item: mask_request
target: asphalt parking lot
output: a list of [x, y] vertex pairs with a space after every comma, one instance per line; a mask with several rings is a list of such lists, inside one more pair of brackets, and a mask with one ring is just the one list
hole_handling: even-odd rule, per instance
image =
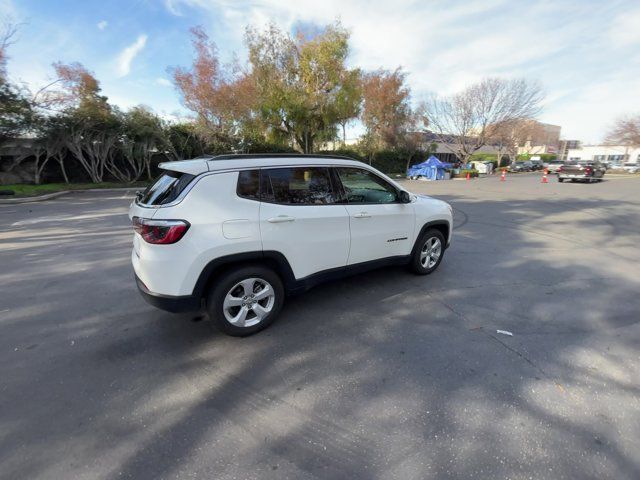
[[409, 190], [448, 200], [455, 208], [455, 238], [436, 274], [419, 278], [399, 269], [381, 270], [321, 286], [288, 301], [280, 319], [269, 329], [245, 340], [221, 335], [205, 319], [161, 312], [145, 304], [136, 291], [130, 266], [131, 230], [126, 214], [131, 192], [76, 193], [41, 203], [0, 205], [0, 479], [180, 478], [272, 479], [356, 478], [373, 479], [481, 478], [540, 479], [638, 479], [640, 470], [640, 178], [609, 178], [597, 184], [541, 184], [539, 173], [468, 181], [404, 182]]

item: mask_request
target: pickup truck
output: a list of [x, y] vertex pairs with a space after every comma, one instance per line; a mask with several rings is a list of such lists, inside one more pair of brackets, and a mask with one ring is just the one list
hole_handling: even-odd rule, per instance
[[558, 180], [561, 184], [565, 180], [570, 180], [573, 182], [578, 180], [589, 183], [601, 181], [607, 169], [599, 162], [595, 161], [589, 161], [591, 162], [579, 163], [577, 162], [567, 163], [558, 168], [557, 172], [558, 176]]

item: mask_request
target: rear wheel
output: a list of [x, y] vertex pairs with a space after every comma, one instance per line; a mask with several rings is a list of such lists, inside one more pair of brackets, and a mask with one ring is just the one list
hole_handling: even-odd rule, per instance
[[417, 247], [414, 252], [411, 261], [410, 267], [413, 272], [420, 275], [424, 275], [429, 274], [436, 270], [443, 258], [445, 246], [445, 238], [439, 230], [433, 229], [429, 229], [422, 235], [417, 243]]
[[207, 310], [216, 327], [226, 334], [234, 336], [246, 336], [257, 332], [269, 326], [275, 319], [279, 313], [284, 302], [284, 288], [278, 275], [270, 269], [259, 265], [240, 267], [226, 272], [216, 282], [207, 299]]
[[564, 181], [564, 178], [558, 177], [558, 182], [561, 183]]

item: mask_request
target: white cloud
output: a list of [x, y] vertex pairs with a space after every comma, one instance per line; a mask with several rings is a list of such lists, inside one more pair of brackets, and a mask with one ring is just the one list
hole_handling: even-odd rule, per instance
[[159, 85], [163, 86], [168, 87], [172, 86], [172, 83], [167, 79], [163, 77], [160, 77], [156, 79], [156, 83]]
[[[224, 45], [223, 56], [234, 50], [243, 54], [242, 36], [246, 25], [260, 26], [272, 21], [285, 31], [291, 31], [299, 21], [324, 25], [339, 19], [351, 33], [349, 64], [367, 69], [404, 67], [415, 102], [431, 92], [447, 95], [487, 76], [522, 77], [541, 82], [547, 94], [542, 120], [563, 126], [563, 135], [595, 140], [603, 136], [605, 127], [613, 118], [626, 109], [640, 74], [640, 56], [617, 48], [640, 44], [640, 11], [635, 0], [623, 0], [614, 6], [606, 2], [578, 2], [567, 0], [521, 2], [505, 0], [432, 0], [425, 2], [406, 0], [322, 0], [194, 0], [165, 0], [166, 9], [176, 15], [200, 15], [206, 27], [220, 46]], [[610, 78], [609, 72], [617, 72], [620, 77]]]
[[636, 9], [638, 10], [626, 12], [614, 18], [609, 31], [611, 39], [616, 46], [623, 47], [640, 43], [640, 9]]
[[117, 58], [117, 72], [119, 77], [123, 77], [129, 74], [131, 69], [131, 65], [136, 56], [142, 51], [146, 44], [147, 39], [147, 35], [141, 34], [134, 43], [125, 48], [119, 55]]
[[103, 30], [108, 26], [108, 22], [105, 20], [103, 20], [97, 23], [97, 27], [99, 30]]
[[10, 0], [0, 0], [0, 18], [5, 18], [14, 19], [17, 15], [17, 10], [12, 1]]
[[180, 3], [180, 0], [175, 1], [173, 0], [165, 0], [165, 6], [170, 13], [176, 16], [182, 16], [182, 14], [177, 5], [178, 4]]

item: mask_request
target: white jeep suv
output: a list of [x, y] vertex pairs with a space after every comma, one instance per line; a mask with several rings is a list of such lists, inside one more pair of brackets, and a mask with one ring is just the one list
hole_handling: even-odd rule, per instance
[[323, 281], [391, 264], [406, 264], [417, 274], [429, 274], [437, 268], [452, 237], [452, 209], [447, 203], [429, 197], [410, 194], [388, 177], [366, 164], [344, 157], [309, 155], [223, 155], [160, 164], [163, 174], [130, 205], [130, 216], [135, 230], [132, 257], [138, 289], [150, 304], [171, 312], [207, 310], [210, 317], [223, 332], [237, 336], [249, 335], [266, 327], [277, 317], [287, 294], [303, 291]]

